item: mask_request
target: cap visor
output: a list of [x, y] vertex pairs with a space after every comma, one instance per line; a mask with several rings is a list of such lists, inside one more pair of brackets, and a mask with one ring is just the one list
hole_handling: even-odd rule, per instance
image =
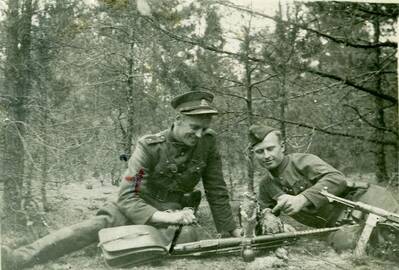
[[218, 114], [218, 111], [214, 109], [211, 108], [207, 109], [201, 108], [203, 109], [198, 109], [187, 111], [183, 111], [180, 113], [187, 115], [201, 115], [203, 114], [214, 115]]

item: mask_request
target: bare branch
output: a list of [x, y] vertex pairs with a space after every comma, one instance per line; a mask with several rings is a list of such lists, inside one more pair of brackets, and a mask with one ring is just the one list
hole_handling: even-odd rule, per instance
[[[177, 35], [163, 28], [158, 25], [151, 19], [143, 17], [148, 21], [156, 28], [170, 37], [176, 40], [196, 46], [199, 46], [205, 49], [215, 52], [220, 53], [231, 56], [237, 58], [244, 57], [249, 60], [256, 62], [267, 63], [264, 59], [253, 57], [247, 57], [241, 54], [223, 50], [210, 46], [204, 44], [200, 41], [196, 41], [188, 38]], [[375, 90], [371, 89], [358, 85], [354, 82], [340, 77], [332, 74], [329, 74], [314, 70], [292, 67], [293, 68], [301, 71], [305, 71], [323, 77], [325, 77], [339, 81], [349, 86], [351, 86], [357, 89], [370, 94], [376, 97], [393, 102], [393, 103], [397, 104], [398, 102], [397, 98], [379, 92]]]
[[378, 126], [370, 122], [365, 116], [360, 113], [359, 109], [355, 107], [348, 104], [344, 104], [343, 106], [350, 108], [355, 111], [355, 112], [362, 121], [363, 121], [370, 126], [376, 129], [393, 133], [394, 134], [397, 136], [399, 136], [398, 132], [395, 131], [391, 129], [384, 127]]
[[398, 99], [392, 96], [384, 94], [372, 89], [367, 88], [363, 86], [356, 84], [356, 83], [345, 78], [342, 78], [336, 75], [330, 74], [315, 70], [309, 69], [305, 69], [304, 71], [324, 77], [332, 79], [338, 81], [342, 82], [347, 85], [355, 88], [362, 91], [370, 94], [376, 97], [390, 101], [394, 103], [398, 103]]
[[[244, 85], [243, 82], [232, 79], [227, 78], [222, 76], [217, 76], [214, 74], [208, 74], [211, 76], [219, 80], [223, 80], [231, 82], [236, 84], [237, 85], [242, 86]], [[200, 71], [204, 73], [206, 73], [205, 69], [199, 68]]]
[[309, 125], [309, 124], [302, 123], [293, 121], [280, 119], [275, 117], [267, 116], [256, 114], [253, 115], [256, 116], [261, 117], [265, 119], [269, 119], [297, 126], [315, 130], [326, 134], [345, 137], [351, 138], [359, 140], [366, 141], [378, 144], [397, 146], [398, 144], [396, 141], [386, 140], [370, 139], [364, 136], [338, 132], [327, 130], [327, 129]]
[[[243, 55], [237, 54], [233, 52], [223, 50], [210, 46], [206, 45], [202, 42], [198, 40], [196, 41], [193, 40], [186, 37], [177, 35], [167, 30], [159, 25], [151, 19], [147, 17], [143, 17], [144, 19], [148, 21], [157, 29], [168, 36], [176, 40], [196, 46], [199, 46], [205, 49], [219, 53], [220, 53], [235, 57], [244, 57]], [[248, 57], [248, 59], [252, 59]]]
[[325, 86], [324, 86], [320, 88], [313, 90], [302, 93], [301, 94], [293, 95], [287, 98], [289, 100], [290, 100], [298, 98], [305, 97], [305, 96], [320, 92], [326, 89], [330, 89], [330, 88], [338, 85], [342, 83], [340, 82], [336, 82], [329, 85]]
[[397, 48], [397, 43], [389, 41], [377, 43], [365, 42], [365, 44], [359, 44], [353, 43], [348, 40], [326, 34], [314, 29], [310, 28], [305, 25], [283, 20], [277, 19], [275, 17], [264, 14], [260, 12], [254, 11], [231, 3], [227, 1], [214, 1], [214, 3], [232, 8], [238, 10], [262, 17], [278, 22], [283, 23], [286, 25], [291, 25], [316, 34], [319, 36], [326, 38], [333, 41], [337, 43], [356, 48], [370, 49], [374, 48], [387, 47]]
[[277, 76], [275, 73], [274, 75], [270, 75], [270, 76], [262, 80], [255, 82], [250, 85], [251, 88], [257, 85], [265, 82]]
[[210, 90], [223, 96], [229, 96], [245, 100], [247, 103], [247, 98], [242, 96], [230, 93], [225, 93], [221, 91], [219, 91], [213, 88], [210, 88], [201, 86], [200, 88], [202, 88], [206, 90]]
[[357, 9], [358, 10], [365, 13], [374, 15], [386, 17], [394, 19], [398, 19], [397, 18], [399, 14], [399, 13], [397, 9], [395, 11], [397, 12], [393, 13], [385, 13], [381, 11], [378, 11], [367, 9], [361, 6], [358, 6]]

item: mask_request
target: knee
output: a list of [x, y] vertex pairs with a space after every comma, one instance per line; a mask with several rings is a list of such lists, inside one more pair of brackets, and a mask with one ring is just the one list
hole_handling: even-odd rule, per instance
[[97, 213], [97, 217], [101, 219], [102, 219], [105, 224], [105, 227], [113, 227], [120, 226], [128, 224], [128, 219], [124, 216], [116, 205], [115, 203], [109, 203], [101, 208]]

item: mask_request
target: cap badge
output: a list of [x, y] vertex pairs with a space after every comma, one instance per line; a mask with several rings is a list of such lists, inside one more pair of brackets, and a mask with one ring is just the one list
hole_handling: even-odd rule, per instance
[[201, 102], [200, 106], [209, 106], [208, 102], [204, 99], [202, 99]]

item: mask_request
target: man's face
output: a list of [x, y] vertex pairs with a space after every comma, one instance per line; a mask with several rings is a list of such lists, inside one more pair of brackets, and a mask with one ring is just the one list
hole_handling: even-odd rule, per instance
[[211, 122], [211, 115], [197, 115], [193, 116], [185, 115], [179, 115], [176, 120], [174, 126], [174, 133], [176, 140], [180, 141], [189, 146], [194, 146], [202, 136], [204, 132], [209, 126]]
[[284, 145], [280, 142], [279, 137], [274, 133], [276, 132], [271, 132], [265, 137], [263, 141], [255, 145], [253, 149], [254, 151], [254, 156], [261, 166], [267, 169], [273, 169], [278, 167], [281, 163], [284, 157]]

